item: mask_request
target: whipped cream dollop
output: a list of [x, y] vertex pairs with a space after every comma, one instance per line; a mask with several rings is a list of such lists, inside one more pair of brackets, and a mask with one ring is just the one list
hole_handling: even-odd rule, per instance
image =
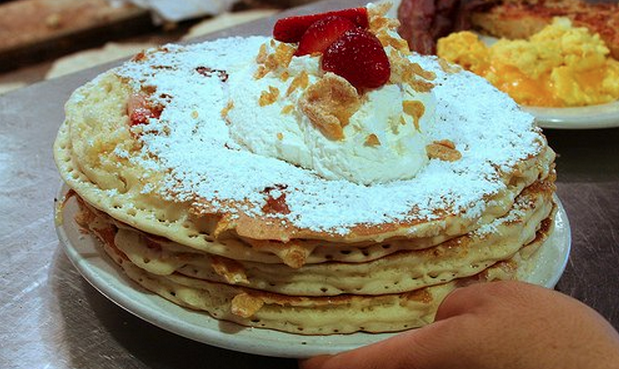
[[431, 75], [406, 58], [408, 51], [404, 42], [393, 29], [385, 27], [375, 31], [383, 43], [391, 64], [391, 77], [388, 83], [376, 89], [358, 91], [344, 79], [332, 73], [323, 71], [320, 66], [320, 55], [293, 56], [295, 46], [268, 39], [262, 46], [254, 64], [231, 76], [229, 82], [231, 100], [225, 114], [232, 138], [240, 145], [259, 155], [274, 157], [315, 172], [318, 176], [333, 180], [342, 179], [365, 185], [413, 178], [428, 162], [426, 134], [434, 123], [435, 98], [431, 90]]

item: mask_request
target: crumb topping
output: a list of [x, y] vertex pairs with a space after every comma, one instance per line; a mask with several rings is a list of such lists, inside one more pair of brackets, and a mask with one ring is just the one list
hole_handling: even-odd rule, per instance
[[283, 115], [290, 114], [294, 111], [294, 105], [287, 105], [282, 108], [281, 112]]
[[464, 70], [463, 68], [456, 64], [451, 63], [442, 58], [438, 58], [438, 62], [443, 72], [452, 74], [453, 73], [458, 73]]
[[461, 153], [456, 149], [455, 145], [452, 141], [448, 140], [439, 140], [441, 141], [436, 141], [426, 146], [426, 150], [428, 155], [431, 159], [437, 159], [452, 162], [458, 160], [462, 157]]
[[234, 102], [230, 100], [226, 105], [221, 111], [221, 116], [224, 118], [226, 118], [229, 112], [234, 106]]
[[371, 134], [367, 136], [367, 137], [364, 144], [367, 146], [379, 146], [380, 144], [380, 142], [378, 138], [375, 134]]
[[254, 78], [259, 79], [271, 72], [279, 69], [288, 67], [296, 50], [292, 45], [284, 43], [279, 43], [275, 44], [275, 41], [271, 40], [271, 47], [274, 47], [274, 52], [270, 53], [268, 51], [266, 45], [262, 45], [256, 58], [256, 62], [260, 65]]
[[406, 84], [412, 87], [415, 91], [423, 93], [431, 91], [434, 85], [431, 81], [436, 78], [436, 74], [423, 68], [417, 63], [412, 62], [406, 57], [395, 50], [392, 50], [389, 55], [392, 67], [392, 72], [390, 78], [390, 82], [395, 84], [400, 83]]
[[278, 88], [272, 86], [268, 86], [268, 91], [263, 91], [260, 96], [259, 101], [259, 105], [262, 106], [270, 105], [274, 103], [277, 99], [279, 96], [279, 89], [276, 89]]
[[309, 77], [306, 71], [301, 71], [299, 74], [294, 77], [286, 92], [286, 96], [290, 96], [292, 93], [298, 89], [302, 89], [303, 90], [307, 88], [309, 83]]
[[386, 17], [387, 12], [391, 9], [392, 4], [387, 2], [382, 2], [384, 3], [375, 4], [372, 6], [368, 7], [369, 29], [376, 34], [380, 33], [387, 30], [396, 30], [400, 26], [400, 22], [395, 18]]
[[425, 112], [425, 105], [421, 101], [415, 100], [408, 100], [402, 102], [403, 108], [403, 112], [408, 115], [412, 117], [415, 129], [419, 130], [420, 129], [419, 125], [419, 121]]
[[319, 130], [328, 138], [334, 140], [340, 140], [344, 138], [343, 128], [347, 125], [350, 118], [358, 109], [361, 103], [357, 90], [347, 80], [332, 73], [327, 73], [324, 77], [307, 89], [299, 101], [300, 109]]

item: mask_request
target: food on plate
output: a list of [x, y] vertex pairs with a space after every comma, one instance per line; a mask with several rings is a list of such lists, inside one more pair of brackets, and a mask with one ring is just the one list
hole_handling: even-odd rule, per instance
[[[398, 331], [430, 323], [442, 298], [457, 286], [494, 280], [525, 278], [554, 226], [555, 156], [533, 117], [483, 79], [437, 59], [411, 53], [396, 31], [398, 21], [385, 17], [387, 7], [370, 4], [366, 7], [283, 19], [275, 25], [274, 37], [259, 36], [226, 38], [193, 45], [167, 45], [138, 54], [132, 60], [101, 75], [73, 93], [66, 105], [66, 116], [53, 147], [57, 166], [80, 210], [74, 220], [86, 231], [97, 236], [111, 259], [137, 284], [179, 305], [246, 326], [272, 329], [301, 334], [324, 334]], [[332, 43], [325, 46], [317, 35], [322, 29]]]
[[555, 18], [554, 22], [526, 40], [513, 40], [501, 39], [489, 47], [474, 33], [467, 31], [456, 32], [438, 41], [437, 55], [452, 63], [456, 63], [473, 72], [488, 79], [494, 86], [510, 95], [518, 103], [530, 106], [561, 107], [584, 106], [611, 102], [619, 99], [619, 62], [610, 56], [608, 48], [598, 35], [583, 27], [573, 27], [569, 18]]
[[619, 60], [619, 5], [615, 3], [597, 3], [579, 0], [410, 0], [402, 0], [398, 10], [398, 17], [402, 23], [399, 32], [409, 43], [411, 49], [424, 54], [434, 54], [437, 40], [451, 33], [469, 29], [498, 38], [527, 39], [551, 23], [554, 17], [567, 17], [573, 22], [575, 27], [586, 27], [593, 33], [598, 33], [610, 50], [613, 57]]
[[551, 23], [555, 17], [568, 17], [576, 27], [586, 27], [593, 33], [597, 33], [610, 49], [613, 57], [619, 60], [619, 4], [615, 2], [598, 3], [581, 0], [537, 0], [533, 1], [513, 0], [506, 1], [479, 1], [469, 8], [468, 19], [473, 28], [497, 37], [501, 37], [513, 39], [527, 38], [538, 32]]

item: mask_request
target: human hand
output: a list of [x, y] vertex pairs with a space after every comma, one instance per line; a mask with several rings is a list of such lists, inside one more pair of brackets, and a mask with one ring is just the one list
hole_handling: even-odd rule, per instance
[[449, 295], [440, 306], [434, 323], [422, 328], [405, 332], [383, 341], [364, 347], [336, 355], [316, 357], [299, 363], [301, 369], [368, 369], [372, 368], [397, 369], [544, 369], [549, 368], [566, 369], [575, 368], [584, 369], [619, 368], [619, 335], [608, 322], [592, 309], [574, 299], [555, 291], [520, 282], [492, 282], [460, 288]]

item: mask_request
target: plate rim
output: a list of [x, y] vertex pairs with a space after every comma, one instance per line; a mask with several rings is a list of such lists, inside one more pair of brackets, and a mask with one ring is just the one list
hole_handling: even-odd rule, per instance
[[[317, 336], [302, 335], [266, 329], [246, 327], [234, 323], [217, 320], [206, 313], [183, 308], [147, 290], [130, 279], [117, 264], [101, 253], [95, 246], [99, 241], [89, 234], [84, 234], [66, 212], [68, 207], [75, 206], [70, 201], [62, 210], [63, 222], [55, 224], [56, 231], [64, 252], [83, 278], [100, 293], [113, 303], [133, 315], [164, 330], [195, 341], [221, 348], [251, 354], [284, 358], [306, 358], [323, 354], [333, 354], [369, 344], [397, 335], [402, 332], [384, 333], [372, 333], [360, 332], [348, 334]], [[559, 207], [555, 219], [555, 230], [547, 241], [560, 236], [561, 240], [555, 242], [555, 250], [560, 256], [559, 262], [553, 265], [555, 269], [545, 281], [524, 281], [543, 285], [548, 288], [554, 288], [564, 271], [568, 261], [571, 248], [571, 230], [565, 209], [556, 193], [553, 198]], [[64, 199], [69, 187], [63, 184], [58, 192], [57, 199]], [[192, 320], [205, 321], [208, 325], [193, 325]], [[77, 236], [81, 245], [73, 245]], [[557, 228], [562, 230], [559, 235]]]
[[561, 108], [537, 107], [519, 105], [524, 111], [533, 115], [538, 126], [545, 129], [564, 129], [569, 130], [614, 128], [619, 127], [619, 101], [609, 102], [609, 103], [579, 107], [565, 107]]

